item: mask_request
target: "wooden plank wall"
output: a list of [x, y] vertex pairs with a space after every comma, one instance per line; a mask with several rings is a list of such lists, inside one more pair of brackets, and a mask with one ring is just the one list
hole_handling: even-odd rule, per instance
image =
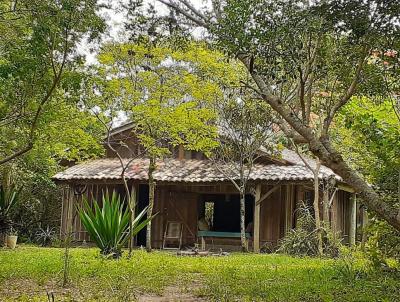
[[[193, 245], [196, 241], [199, 199], [202, 193], [222, 193], [226, 191], [230, 193], [236, 192], [229, 184], [210, 186], [201, 186], [160, 185], [156, 187], [155, 204], [154, 211], [159, 213], [153, 221], [152, 228], [153, 248], [161, 248], [162, 241], [167, 221], [184, 221], [183, 245]], [[280, 238], [284, 236], [288, 231], [296, 226], [296, 209], [300, 201], [304, 200], [304, 189], [303, 185], [284, 184], [261, 203], [260, 218], [260, 238], [261, 246], [266, 243], [275, 246]], [[83, 196], [93, 203], [93, 197], [101, 203], [101, 194], [107, 187], [110, 192], [115, 189], [124, 196], [122, 185], [118, 184], [88, 184], [82, 196], [76, 193], [76, 188], [72, 185], [64, 187], [60, 234], [63, 239], [69, 224], [73, 226], [75, 241], [91, 240], [83, 227], [76, 211], [76, 205], [82, 205]], [[342, 191], [338, 191], [332, 205], [331, 214], [332, 227], [346, 239], [349, 232], [349, 193]], [[262, 195], [267, 192], [273, 187], [270, 185], [262, 185]]]
[[340, 190], [336, 194], [332, 205], [331, 214], [331, 219], [333, 231], [337, 233], [341, 237], [343, 238], [345, 243], [349, 242], [348, 241], [349, 230], [350, 226], [349, 222], [350, 218], [350, 193]]
[[[280, 188], [273, 193], [265, 200], [261, 203], [260, 218], [260, 237], [261, 245], [269, 245], [276, 246], [279, 240], [285, 235], [287, 231], [294, 227], [294, 210], [296, 205], [295, 194], [296, 186], [288, 184], [289, 185], [281, 185]], [[264, 193], [269, 191], [273, 186], [263, 186], [262, 191]]]
[[198, 214], [198, 205], [199, 193], [182, 192], [178, 186], [159, 186], [157, 189], [154, 210], [159, 213], [153, 221], [152, 236], [152, 246], [156, 248], [161, 248], [164, 233], [167, 221], [184, 221], [183, 232], [183, 245], [193, 245], [196, 241]]
[[74, 241], [90, 241], [89, 235], [85, 230], [79, 217], [77, 209], [78, 206], [82, 206], [85, 198], [89, 203], [93, 207], [93, 200], [96, 199], [101, 207], [101, 202], [102, 194], [108, 189], [110, 193], [114, 190], [123, 194], [122, 185], [111, 185], [89, 184], [85, 187], [81, 187], [79, 191], [75, 185], [65, 186], [63, 190], [63, 198], [61, 216], [60, 238], [64, 239], [68, 231], [68, 226], [72, 226], [72, 237]]

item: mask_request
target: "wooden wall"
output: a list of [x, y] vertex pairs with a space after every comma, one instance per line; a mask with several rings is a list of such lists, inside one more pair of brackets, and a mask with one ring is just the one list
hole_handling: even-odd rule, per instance
[[[296, 186], [291, 184], [282, 185], [265, 200], [261, 202], [260, 219], [260, 240], [261, 246], [276, 246], [280, 238], [283, 238], [287, 231], [288, 231], [294, 227], [295, 223], [296, 192]], [[262, 186], [262, 194], [267, 192], [274, 187], [272, 186]]]
[[[83, 205], [83, 199], [87, 200], [90, 205], [93, 205], [93, 201], [94, 199], [98, 201], [101, 206], [102, 193], [108, 190], [110, 193], [115, 190], [124, 197], [124, 191], [122, 185], [114, 184], [105, 185], [97, 184], [88, 184], [86, 185], [71, 185], [63, 187], [63, 199], [61, 215], [61, 219], [60, 236], [63, 240], [67, 234], [71, 234], [74, 241], [90, 241], [89, 234], [85, 231], [78, 214], [77, 208]], [[72, 225], [72, 228], [67, 228]]]
[[[192, 246], [196, 241], [199, 203], [203, 194], [237, 194], [234, 188], [230, 183], [213, 185], [181, 185], [173, 184], [157, 185], [156, 191], [154, 211], [159, 213], [152, 222], [152, 228], [153, 248], [161, 248], [167, 221], [184, 221], [183, 246]], [[304, 200], [305, 189], [303, 185], [283, 184], [261, 203], [260, 216], [260, 240], [261, 246], [276, 246], [278, 242], [288, 231], [296, 226], [296, 208], [300, 201]], [[81, 205], [84, 197], [92, 204], [94, 198], [100, 201], [102, 193], [107, 187], [109, 191], [116, 190], [123, 196], [124, 192], [121, 184], [89, 184], [85, 186], [78, 186], [74, 185], [66, 186], [63, 192], [63, 200], [61, 226], [61, 237], [63, 238], [68, 231], [68, 225], [72, 224], [73, 238], [77, 241], [90, 240], [81, 223], [76, 210], [77, 205]], [[343, 191], [338, 191], [334, 199], [331, 211], [332, 228], [347, 240], [349, 232], [349, 202], [350, 194]], [[262, 195], [274, 186], [270, 185], [262, 185]]]
[[166, 225], [168, 221], [184, 221], [183, 230], [183, 245], [192, 245], [195, 243], [197, 234], [197, 228], [198, 214], [197, 216], [199, 195], [198, 193], [181, 192], [177, 186], [168, 186], [162, 187], [158, 187], [154, 211], [159, 213], [153, 221], [152, 236], [152, 243], [155, 248], [161, 248], [163, 237]]
[[333, 231], [337, 233], [339, 237], [343, 238], [345, 243], [347, 243], [349, 234], [350, 222], [350, 193], [343, 191], [338, 191], [333, 201], [331, 212], [331, 223]]

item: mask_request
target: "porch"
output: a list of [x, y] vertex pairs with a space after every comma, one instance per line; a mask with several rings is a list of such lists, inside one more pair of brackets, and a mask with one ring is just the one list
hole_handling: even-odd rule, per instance
[[[198, 183], [194, 184], [180, 183], [160, 183], [156, 186], [154, 212], [158, 214], [152, 222], [152, 247], [162, 249], [165, 230], [168, 221], [178, 221], [182, 223], [182, 247], [192, 247], [196, 244], [205, 244], [208, 249], [218, 249], [222, 247], [230, 249], [240, 249], [240, 236], [231, 236], [240, 232], [239, 194], [230, 182], [218, 183]], [[246, 215], [245, 219], [249, 248], [256, 252], [273, 249], [286, 232], [295, 227], [296, 223], [296, 206], [310, 196], [310, 183], [305, 182], [289, 183], [282, 182], [276, 183], [260, 182], [251, 184], [251, 189], [246, 196]], [[124, 197], [125, 193], [121, 183], [103, 182], [79, 183], [71, 183], [64, 188], [63, 205], [61, 227], [61, 235], [65, 234], [69, 224], [73, 226], [75, 241], [91, 241], [76, 214], [76, 204], [80, 204], [83, 198], [101, 200], [102, 192], [106, 190], [115, 190]], [[350, 204], [349, 193], [339, 191], [333, 201], [331, 220], [334, 228], [342, 233], [342, 237], [348, 238], [351, 226], [349, 212]], [[143, 182], [130, 181], [129, 186], [136, 192], [137, 212], [141, 211], [148, 203], [148, 186]], [[145, 246], [146, 236], [144, 229], [136, 236], [136, 246]], [[202, 231], [219, 232], [206, 234], [199, 230], [199, 220], [204, 218], [208, 223], [210, 229]]]

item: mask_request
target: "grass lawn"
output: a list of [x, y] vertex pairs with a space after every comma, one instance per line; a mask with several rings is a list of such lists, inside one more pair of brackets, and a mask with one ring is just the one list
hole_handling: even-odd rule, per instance
[[347, 261], [339, 260], [326, 260], [306, 258], [296, 258], [280, 255], [233, 254], [223, 257], [207, 257], [197, 258], [177, 256], [164, 252], [147, 253], [137, 250], [131, 259], [107, 260], [100, 257], [97, 249], [92, 248], [88, 249], [78, 248], [71, 249], [70, 277], [71, 281], [67, 288], [62, 288], [63, 249], [21, 246], [14, 250], [0, 249], [0, 301], [48, 301], [46, 291], [54, 293], [55, 301], [166, 301], [156, 297], [165, 296], [168, 291], [174, 301], [393, 301], [400, 301], [399, 276], [371, 272], [367, 262], [359, 259]]

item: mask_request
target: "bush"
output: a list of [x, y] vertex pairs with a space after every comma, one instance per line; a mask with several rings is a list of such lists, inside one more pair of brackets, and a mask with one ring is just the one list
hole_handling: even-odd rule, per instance
[[12, 208], [16, 205], [18, 199], [19, 191], [17, 191], [14, 185], [10, 185], [10, 187], [6, 188], [5, 189], [2, 185], [0, 188], [0, 233], [4, 233], [8, 231], [11, 226], [12, 228], [12, 221], [10, 217], [10, 213]]
[[365, 245], [365, 251], [369, 259], [371, 260], [375, 267], [390, 267], [388, 260], [393, 259], [400, 263], [400, 233], [391, 226], [386, 222], [376, 219], [371, 219], [370, 223], [366, 230], [368, 235], [368, 239]]
[[[278, 251], [287, 254], [301, 256], [318, 256], [318, 236], [315, 226], [315, 219], [310, 209], [304, 204], [297, 209], [296, 215], [298, 215], [296, 228], [289, 231], [284, 238], [280, 240]], [[325, 255], [332, 257], [338, 257], [341, 245], [340, 239], [336, 235], [330, 228], [331, 227], [322, 224], [321, 231], [323, 235], [323, 250]]]

